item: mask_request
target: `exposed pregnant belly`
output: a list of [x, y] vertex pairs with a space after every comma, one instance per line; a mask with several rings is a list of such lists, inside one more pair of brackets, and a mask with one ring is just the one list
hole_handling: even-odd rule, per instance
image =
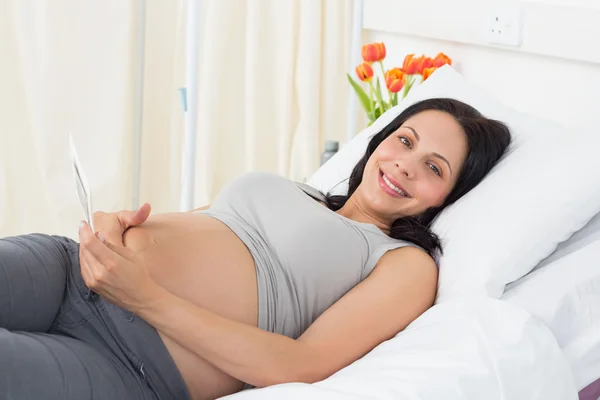
[[[140, 226], [128, 229], [123, 238], [125, 246], [139, 253], [153, 278], [162, 286], [176, 295], [225, 317], [245, 323], [257, 326], [257, 289], [255, 268], [253, 258], [244, 244], [227, 226], [215, 219], [202, 214], [184, 213], [171, 213], [154, 215]], [[236, 392], [242, 389], [244, 384], [222, 372], [184, 348], [168, 337], [160, 335], [180, 371], [194, 400], [217, 397]]]

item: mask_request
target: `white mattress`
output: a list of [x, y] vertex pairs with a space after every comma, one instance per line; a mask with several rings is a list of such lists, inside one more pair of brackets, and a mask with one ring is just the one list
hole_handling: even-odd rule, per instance
[[576, 393], [600, 377], [600, 214], [567, 241], [561, 244], [551, 256], [544, 260], [528, 275], [509, 285], [501, 300], [490, 299], [471, 301], [465, 299], [436, 305], [394, 338], [382, 344], [361, 359], [325, 380], [312, 385], [296, 383], [251, 390], [227, 397], [235, 400], [266, 399], [402, 399], [410, 400], [447, 399], [466, 400], [470, 399], [555, 400], [576, 399]]
[[577, 394], [569, 364], [550, 330], [522, 308], [503, 300], [482, 298], [472, 299], [465, 298], [451, 300], [435, 305], [392, 339], [381, 344], [367, 355], [323, 381], [313, 384], [292, 383], [245, 391], [228, 397], [233, 400], [269, 399], [354, 400], [386, 399], [395, 400], [502, 400], [576, 400]]
[[540, 263], [536, 269], [526, 276], [508, 286], [503, 299], [519, 305], [546, 324], [552, 331], [571, 366], [576, 386], [580, 390], [600, 377], [600, 213], [590, 221], [585, 227], [559, 246], [552, 255]]

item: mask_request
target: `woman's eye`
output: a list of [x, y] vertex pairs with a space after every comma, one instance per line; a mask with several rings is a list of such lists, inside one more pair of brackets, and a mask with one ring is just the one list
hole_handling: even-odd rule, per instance
[[439, 176], [441, 176], [441, 172], [435, 165], [431, 164], [429, 164], [430, 169]]
[[412, 147], [411, 143], [406, 137], [402, 136], [400, 136], [400, 141], [408, 147], [410, 148]]

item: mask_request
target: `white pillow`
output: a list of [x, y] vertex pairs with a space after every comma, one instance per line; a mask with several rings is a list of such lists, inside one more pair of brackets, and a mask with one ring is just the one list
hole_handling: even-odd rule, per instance
[[[370, 127], [363, 130], [324, 165], [308, 180], [309, 184], [325, 193], [349, 176], [354, 166], [364, 153], [368, 140], [404, 109], [415, 102], [432, 97], [451, 97], [472, 105], [486, 116], [503, 121], [510, 127], [513, 138], [512, 150], [475, 189], [441, 213], [431, 227], [442, 239], [444, 255], [440, 258], [440, 272], [437, 302], [456, 295], [485, 295], [497, 298], [502, 295], [505, 285], [525, 275], [554, 250], [557, 245], [583, 226], [600, 210], [600, 158], [595, 152], [600, 148], [598, 135], [564, 127], [541, 118], [522, 114], [504, 105], [469, 82], [449, 65], [438, 70], [425, 82], [412, 90], [404, 101], [384, 114]], [[347, 193], [347, 181], [335, 188], [334, 193]]]
[[[590, 227], [586, 227], [568, 240], [562, 248], [550, 257], [552, 261], [508, 286], [502, 298], [520, 306], [551, 330], [571, 367], [578, 390], [582, 389], [600, 377], [600, 267], [600, 239], [596, 232], [583, 240], [581, 236], [572, 244], [574, 237]], [[600, 218], [596, 218], [596, 225]]]

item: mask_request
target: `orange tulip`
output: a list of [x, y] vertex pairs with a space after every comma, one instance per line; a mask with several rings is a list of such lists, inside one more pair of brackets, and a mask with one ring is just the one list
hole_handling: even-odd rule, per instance
[[417, 72], [418, 65], [417, 64], [417, 60], [414, 56], [414, 54], [408, 54], [405, 58], [404, 60], [402, 69], [405, 74], [409, 75], [416, 74]]
[[399, 92], [403, 87], [405, 83], [405, 78], [404, 74], [400, 68], [394, 68], [386, 71], [385, 76], [386, 85], [389, 91], [393, 93]]
[[424, 68], [422, 75], [422, 80], [424, 81], [438, 68], [434, 67]]
[[418, 74], [422, 74], [425, 69], [433, 66], [433, 60], [429, 57], [423, 56], [422, 54], [416, 61], [417, 66], [416, 69], [416, 73]]
[[386, 54], [386, 49], [384, 43], [371, 43], [373, 44], [363, 45], [362, 48], [362, 56], [364, 61], [370, 63], [381, 61], [385, 58]]
[[365, 62], [363, 63], [362, 63], [356, 67], [356, 73], [358, 77], [361, 81], [370, 82], [373, 76], [373, 70], [369, 63]]
[[437, 68], [442, 66], [446, 64], [450, 65], [453, 63], [452, 62], [451, 58], [444, 54], [445, 53], [439, 52], [433, 60], [433, 64], [432, 66]]

